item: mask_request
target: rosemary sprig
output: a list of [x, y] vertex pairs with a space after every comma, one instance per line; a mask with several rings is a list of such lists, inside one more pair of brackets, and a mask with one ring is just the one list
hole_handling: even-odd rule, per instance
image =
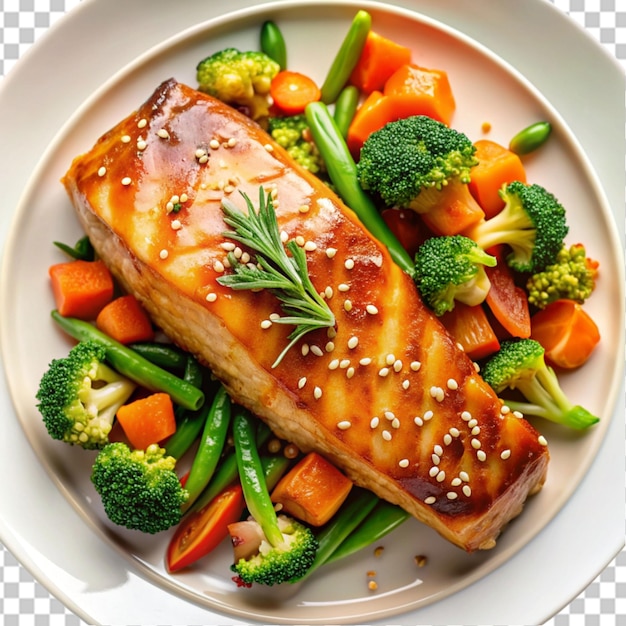
[[292, 239], [284, 246], [281, 238], [271, 196], [267, 196], [261, 186], [259, 192], [259, 208], [257, 212], [246, 193], [241, 194], [247, 204], [247, 214], [241, 211], [233, 202], [226, 198], [222, 202], [225, 223], [235, 230], [225, 232], [224, 236], [244, 245], [255, 254], [254, 264], [243, 264], [230, 252], [228, 256], [233, 272], [217, 278], [218, 283], [236, 290], [252, 290], [269, 289], [280, 302], [284, 315], [272, 319], [272, 323], [295, 325], [294, 330], [288, 335], [289, 343], [279, 355], [271, 367], [276, 367], [291, 347], [307, 333], [320, 328], [335, 327], [335, 317], [325, 301], [319, 294], [310, 280], [305, 253]]

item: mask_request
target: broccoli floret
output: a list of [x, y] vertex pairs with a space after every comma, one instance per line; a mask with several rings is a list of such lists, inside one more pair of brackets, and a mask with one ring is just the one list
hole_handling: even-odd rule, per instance
[[309, 127], [305, 115], [270, 117], [268, 130], [273, 139], [286, 150], [293, 159], [313, 174], [317, 174], [325, 170], [324, 162], [311, 137]]
[[430, 237], [419, 248], [415, 258], [415, 272], [414, 277], [424, 302], [439, 316], [453, 309], [457, 300], [471, 306], [484, 302], [491, 285], [484, 266], [494, 267], [497, 262], [496, 258], [488, 254], [473, 241], [461, 235]]
[[106, 349], [99, 344], [91, 341], [83, 341], [74, 346], [66, 357], [53, 360], [41, 378], [36, 396], [39, 410], [49, 434], [54, 439], [81, 446], [86, 449], [96, 449], [101, 448], [108, 443], [108, 437], [118, 408], [126, 402], [137, 386], [104, 363]]
[[489, 219], [481, 221], [465, 233], [484, 249], [501, 244], [510, 245], [511, 251], [506, 258], [507, 264], [515, 270], [522, 272], [538, 272], [556, 261], [557, 256], [563, 245], [564, 239], [568, 232], [565, 210], [554, 195], [538, 184], [528, 184], [517, 180], [502, 186], [499, 193], [506, 205], [501, 212]]
[[600, 420], [581, 406], [572, 404], [563, 391], [554, 370], [546, 364], [544, 357], [545, 349], [534, 339], [503, 340], [499, 351], [485, 363], [482, 369], [482, 377], [498, 394], [507, 389], [517, 389], [527, 401], [504, 400], [507, 406], [526, 415], [536, 416], [577, 429], [584, 429], [596, 423]]
[[198, 90], [217, 98], [228, 104], [243, 108], [249, 116], [256, 120], [269, 114], [270, 99], [269, 94], [271, 82], [280, 69], [279, 65], [266, 54], [258, 51], [240, 51], [235, 48], [227, 48], [211, 55], [198, 63], [196, 70]]
[[[318, 548], [318, 542], [310, 528], [284, 514], [279, 514], [278, 519], [278, 526], [282, 534], [283, 541], [274, 546], [265, 537], [262, 530], [257, 530], [263, 537], [256, 553], [247, 558], [240, 558], [231, 566], [231, 570], [236, 573], [241, 582], [248, 586], [254, 583], [270, 586], [286, 582], [293, 583], [303, 577], [312, 565]], [[233, 524], [230, 530], [233, 543], [235, 546], [240, 540], [237, 536], [237, 524]], [[253, 520], [249, 520], [243, 524], [258, 524]]]
[[473, 206], [477, 205], [468, 188], [471, 170], [478, 162], [474, 155], [475, 147], [467, 136], [427, 116], [413, 116], [389, 123], [369, 136], [362, 147], [357, 167], [358, 178], [362, 188], [379, 196], [386, 205], [392, 207], [409, 208], [419, 213], [427, 213], [453, 200]]
[[543, 271], [533, 274], [527, 281], [526, 285], [529, 303], [541, 309], [545, 308], [549, 304], [559, 299], [570, 299], [582, 304], [592, 293], [595, 288], [595, 284], [597, 272], [597, 263], [586, 257], [585, 247], [581, 244], [575, 244], [568, 247], [564, 245], [558, 253], [555, 262], [547, 266]]
[[102, 501], [106, 515], [115, 524], [152, 534], [165, 530], [178, 523], [182, 516], [181, 506], [187, 499], [188, 493], [182, 486], [175, 471], [176, 459], [166, 455], [166, 451], [157, 444], [152, 444], [145, 450], [132, 450], [126, 443], [117, 442], [106, 445], [97, 455], [92, 470], [91, 480]]

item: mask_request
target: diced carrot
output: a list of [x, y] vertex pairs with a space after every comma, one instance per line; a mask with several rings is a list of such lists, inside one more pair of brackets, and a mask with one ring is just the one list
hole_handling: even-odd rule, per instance
[[434, 233], [441, 236], [454, 235], [461, 233], [480, 221], [484, 218], [484, 213], [471, 194], [466, 184], [458, 182], [449, 184], [441, 189], [438, 203], [434, 209], [420, 215], [428, 228]]
[[504, 206], [504, 202], [500, 196], [499, 192], [503, 184], [518, 180], [526, 183], [526, 174], [524, 166], [519, 156], [496, 142], [484, 138], [475, 142], [476, 151], [475, 156], [480, 163], [472, 169], [469, 187], [470, 191], [485, 213], [487, 220], [501, 211]]
[[381, 91], [374, 91], [369, 94], [365, 100], [357, 110], [353, 119], [348, 129], [346, 140], [348, 147], [353, 157], [358, 160], [361, 148], [371, 133], [383, 127], [390, 119], [390, 115], [388, 104]]
[[154, 331], [151, 321], [146, 312], [134, 295], [128, 294], [114, 299], [101, 310], [96, 319], [96, 324], [99, 329], [122, 344], [127, 344], [142, 341], [151, 341], [154, 337]]
[[158, 392], [124, 405], [118, 410], [116, 417], [123, 429], [125, 434], [132, 446], [136, 449], [145, 450], [150, 444], [159, 443], [176, 432], [176, 422], [173, 404], [169, 394]]
[[502, 247], [488, 250], [498, 259], [497, 266], [484, 268], [491, 283], [491, 287], [485, 301], [494, 316], [511, 337], [522, 338], [529, 338], [531, 330], [529, 306], [526, 292], [520, 287], [515, 284], [513, 273], [506, 263]]
[[348, 495], [352, 487], [353, 482], [331, 463], [316, 452], [311, 452], [301, 460], [281, 479], [272, 492], [271, 498], [273, 502], [281, 504], [283, 511], [313, 526], [320, 526], [327, 522], [339, 508]]
[[385, 222], [390, 229], [411, 257], [414, 258], [420, 245], [429, 237], [433, 235], [420, 218], [417, 213], [409, 209], [386, 208], [382, 210], [381, 214]]
[[61, 315], [90, 321], [94, 319], [103, 307], [112, 300], [114, 293], [114, 282], [111, 274], [102, 260], [93, 261], [73, 260], [50, 266], [49, 271], [53, 293], [57, 309]]
[[385, 37], [374, 31], [370, 30], [360, 57], [350, 77], [350, 82], [366, 94], [376, 90], [382, 90], [388, 78], [400, 67], [411, 62], [411, 50]]
[[450, 334], [463, 348], [469, 358], [476, 360], [484, 358], [497, 351], [500, 346], [498, 339], [495, 334], [481, 305], [469, 306], [457, 301], [453, 310], [446, 313], [439, 318]]
[[406, 117], [410, 115], [427, 115], [449, 126], [456, 107], [455, 101], [447, 73], [442, 70], [425, 68], [414, 64], [404, 64], [386, 82], [383, 91], [384, 95], [392, 98], [392, 105], [394, 109], [400, 110], [400, 117]]
[[270, 94], [276, 107], [286, 115], [295, 115], [303, 112], [307, 104], [320, 100], [321, 95], [321, 91], [319, 87], [313, 79], [301, 73], [289, 70], [283, 70], [277, 74], [272, 80], [270, 88]]
[[588, 360], [600, 340], [600, 332], [595, 322], [583, 308], [580, 304], [572, 300], [562, 299], [549, 304], [546, 308], [533, 315], [531, 319], [531, 337], [540, 343], [544, 347], [546, 362], [551, 365], [568, 369], [580, 367]]

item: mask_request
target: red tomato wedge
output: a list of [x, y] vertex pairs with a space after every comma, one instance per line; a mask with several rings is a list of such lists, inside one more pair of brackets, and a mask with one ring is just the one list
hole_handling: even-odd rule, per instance
[[200, 510], [189, 512], [180, 523], [168, 546], [166, 557], [166, 564], [169, 572], [175, 572], [189, 566], [208, 554], [220, 544], [228, 535], [228, 526], [241, 518], [245, 507], [245, 503], [241, 486], [237, 483], [227, 488]]
[[586, 362], [600, 340], [599, 330], [593, 319], [584, 310], [580, 304], [572, 300], [562, 299], [552, 303], [531, 317], [531, 337], [540, 343], [544, 348], [546, 362], [553, 366], [569, 369], [577, 368]]

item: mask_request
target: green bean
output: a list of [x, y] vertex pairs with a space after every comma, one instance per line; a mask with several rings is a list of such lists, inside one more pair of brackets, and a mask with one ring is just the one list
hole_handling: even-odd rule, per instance
[[415, 270], [411, 257], [389, 228], [371, 199], [360, 186], [355, 163], [345, 142], [327, 106], [321, 102], [313, 102], [307, 105], [305, 112], [313, 139], [325, 163], [331, 180], [341, 198], [356, 214], [359, 219], [375, 238], [387, 247], [395, 263], [411, 276]]
[[334, 117], [335, 122], [339, 131], [344, 138], [347, 138], [348, 130], [357, 110], [360, 94], [359, 89], [353, 85], [348, 85], [340, 93], [335, 104]]
[[185, 486], [189, 496], [182, 508], [184, 512], [193, 504], [205, 488], [211, 479], [219, 462], [226, 440], [231, 417], [231, 401], [224, 387], [220, 386], [212, 402], [205, 404], [208, 408], [201, 438]]
[[319, 544], [315, 559], [312, 566], [307, 572], [304, 578], [308, 577], [312, 572], [328, 561], [331, 556], [346, 539], [368, 515], [379, 501], [378, 497], [368, 490], [353, 486], [346, 500], [335, 515], [325, 524], [317, 535]]
[[376, 542], [399, 526], [411, 516], [401, 508], [381, 500], [376, 505], [359, 526], [343, 540], [326, 561], [328, 563], [342, 559]]
[[285, 39], [280, 29], [275, 22], [269, 20], [264, 22], [261, 28], [260, 39], [261, 50], [278, 64], [281, 70], [287, 69], [287, 55]]
[[233, 435], [237, 460], [237, 466], [246, 504], [251, 515], [261, 527], [270, 544], [276, 546], [282, 543], [283, 537], [278, 525], [277, 516], [269, 492], [255, 439], [255, 421], [245, 409], [239, 409], [233, 417]]
[[67, 254], [72, 258], [77, 260], [92, 261], [95, 259], [95, 251], [88, 237], [85, 235], [79, 239], [73, 247], [61, 242], [53, 242], [55, 246]]
[[204, 401], [204, 392], [164, 369], [160, 368], [122, 344], [114, 340], [88, 322], [74, 318], [60, 316], [59, 312], [55, 310], [50, 314], [61, 329], [78, 341], [95, 341], [103, 345], [106, 351], [106, 358], [110, 365], [121, 374], [151, 391], [161, 391], [169, 394], [174, 403], [196, 411]]
[[130, 344], [127, 346], [154, 364], [169, 370], [183, 370], [187, 365], [187, 354], [177, 347], [172, 344], [168, 344], [155, 342], [142, 342]]
[[530, 125], [516, 134], [511, 140], [509, 144], [509, 149], [513, 152], [521, 156], [534, 151], [543, 145], [547, 140], [551, 133], [552, 128], [550, 122], [541, 121]]
[[367, 11], [359, 10], [356, 14], [344, 39], [333, 61], [321, 88], [321, 101], [327, 104], [334, 103], [347, 82], [362, 53], [368, 35], [371, 28], [372, 18]]

